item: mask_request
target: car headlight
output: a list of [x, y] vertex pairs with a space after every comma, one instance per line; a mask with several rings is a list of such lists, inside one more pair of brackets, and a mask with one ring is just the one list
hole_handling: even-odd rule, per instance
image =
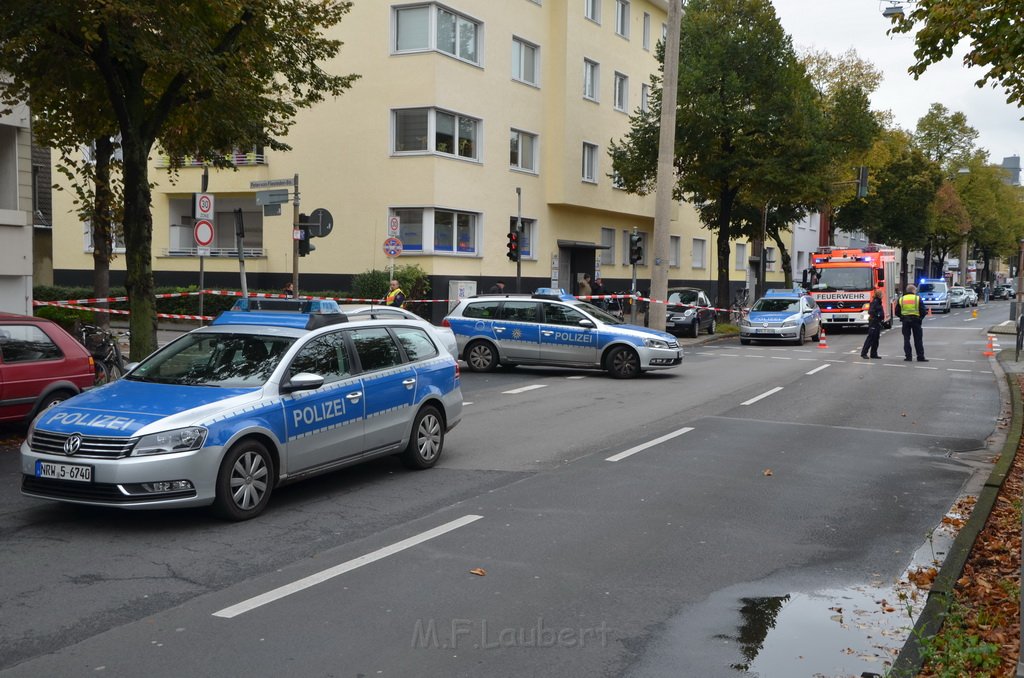
[[798, 326], [800, 324], [800, 320], [799, 316], [792, 316], [785, 319], [782, 324], [782, 328], [790, 328]]
[[669, 348], [668, 342], [664, 340], [660, 339], [649, 338], [645, 338], [644, 343], [645, 347], [652, 348]]
[[200, 427], [187, 427], [143, 436], [138, 442], [132, 452], [133, 456], [145, 456], [190, 451], [201, 448], [205, 442], [208, 432], [206, 428]]
[[747, 319], [743, 318], [739, 320], [738, 325], [741, 327], [750, 327], [752, 326], [751, 322]]
[[687, 308], [681, 313], [685, 317], [691, 317], [696, 313], [695, 309], [691, 308]]

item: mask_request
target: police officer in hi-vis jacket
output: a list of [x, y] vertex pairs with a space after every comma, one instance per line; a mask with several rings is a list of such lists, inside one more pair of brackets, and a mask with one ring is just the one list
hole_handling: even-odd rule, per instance
[[916, 285], [911, 284], [906, 287], [906, 293], [897, 300], [895, 311], [896, 315], [901, 318], [904, 345], [905, 361], [912, 361], [911, 342], [911, 335], [913, 335], [914, 348], [919, 362], [928, 362], [924, 355], [922, 333], [922, 323], [925, 312], [925, 308], [923, 300], [917, 293]]

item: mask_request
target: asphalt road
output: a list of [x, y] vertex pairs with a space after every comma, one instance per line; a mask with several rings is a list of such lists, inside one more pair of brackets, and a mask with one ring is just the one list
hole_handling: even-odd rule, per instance
[[828, 334], [828, 347], [740, 346], [735, 338], [692, 347], [681, 368], [620, 382], [598, 373], [523, 368], [486, 374], [463, 373], [466, 418], [450, 435], [439, 467], [415, 474], [387, 459], [281, 489], [262, 518], [242, 524], [221, 523], [202, 512], [127, 512], [57, 505], [20, 496], [17, 456], [9, 447], [0, 452], [0, 572], [0, 667], [4, 676], [138, 675], [461, 676], [736, 676], [738, 599], [896, 579], [960, 493], [987, 470], [1002, 405], [998, 378], [985, 350], [985, 328], [1006, 316], [1006, 305], [993, 302], [973, 320], [967, 310], [928, 319], [924, 328], [929, 363], [904, 363], [898, 330], [882, 335], [882, 360], [860, 360], [861, 333]]

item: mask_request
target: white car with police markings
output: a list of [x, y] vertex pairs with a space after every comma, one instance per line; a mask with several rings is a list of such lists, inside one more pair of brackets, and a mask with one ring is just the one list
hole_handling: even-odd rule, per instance
[[491, 371], [498, 365], [545, 365], [605, 369], [615, 378], [632, 378], [647, 370], [672, 368], [681, 364], [683, 352], [676, 337], [668, 333], [628, 324], [606, 312], [559, 290], [543, 289], [532, 295], [510, 295], [475, 297], [463, 300], [442, 322], [454, 332], [461, 356], [472, 371]]
[[223, 313], [210, 325], [181, 336], [134, 367], [122, 379], [69, 400], [38, 415], [21, 449], [23, 494], [58, 501], [137, 509], [213, 505], [220, 514], [235, 521], [251, 518], [264, 511], [274, 487], [384, 455], [399, 454], [407, 466], [420, 469], [433, 467], [442, 453], [446, 433], [462, 420], [462, 398], [458, 364], [432, 326], [419, 320], [381, 319], [350, 321], [331, 301], [304, 302], [304, 312], [234, 311]]

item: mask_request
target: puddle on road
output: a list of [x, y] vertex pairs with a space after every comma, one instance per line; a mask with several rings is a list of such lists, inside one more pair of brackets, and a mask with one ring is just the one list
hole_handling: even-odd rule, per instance
[[736, 637], [717, 636], [736, 644], [740, 655], [731, 667], [737, 674], [765, 678], [792, 678], [798, 676], [813, 678], [844, 678], [885, 674], [903, 647], [926, 601], [927, 589], [965, 518], [957, 511], [952, 511], [915, 553], [902, 577], [894, 585], [877, 579], [861, 586], [763, 597], [744, 597], [739, 600], [740, 625]]

